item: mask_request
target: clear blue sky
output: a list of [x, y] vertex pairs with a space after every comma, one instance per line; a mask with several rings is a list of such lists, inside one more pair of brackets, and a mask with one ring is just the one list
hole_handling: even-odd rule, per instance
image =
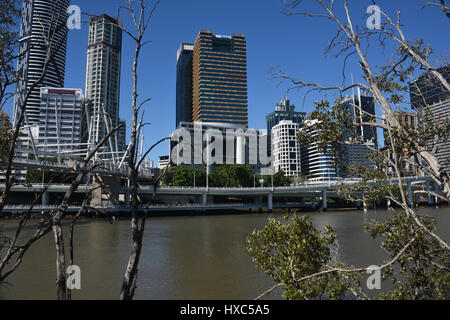
[[[146, 106], [145, 121], [153, 124], [145, 128], [145, 142], [146, 146], [169, 134], [175, 127], [176, 52], [181, 42], [194, 42], [199, 29], [207, 29], [216, 34], [230, 35], [234, 33], [246, 34], [247, 44], [249, 128], [266, 129], [265, 115], [271, 112], [290, 87], [289, 83], [270, 80], [271, 68], [278, 66], [293, 77], [326, 85], [342, 85], [342, 60], [323, 56], [324, 50], [337, 28], [328, 20], [298, 16], [285, 17], [281, 12], [282, 0], [162, 0], [155, 13], [146, 39], [152, 41], [143, 51], [140, 62], [139, 94], [141, 99], [153, 98]], [[434, 48], [433, 62], [441, 56], [449, 57], [450, 50], [449, 35], [450, 20], [437, 8], [423, 8], [420, 0], [385, 0], [375, 2], [392, 17], [397, 9], [401, 11], [407, 37], [415, 39], [422, 38]], [[71, 30], [69, 36], [65, 87], [84, 89], [88, 24], [84, 23], [81, 30]], [[131, 118], [130, 106], [131, 100], [131, 69], [135, 44], [124, 33], [122, 62], [120, 116], [127, 121], [128, 138]], [[124, 0], [72, 0], [71, 4], [79, 5], [84, 13], [117, 15], [117, 8]], [[304, 91], [291, 91], [288, 96], [297, 107], [297, 111], [311, 111], [314, 100], [326, 97], [322, 95], [311, 95], [303, 102]], [[368, 5], [373, 3], [369, 0], [352, 0], [351, 7], [353, 22], [363, 28], [366, 22], [362, 18]], [[389, 47], [382, 51], [379, 47], [371, 47], [369, 57], [371, 63], [380, 64], [392, 57], [392, 51]], [[360, 81], [360, 70], [355, 59], [348, 61], [347, 85], [353, 72], [355, 81]], [[156, 162], [157, 156], [168, 154], [168, 145], [164, 144], [153, 151], [150, 157]], [[316, 10], [311, 1], [304, 0], [304, 9]], [[125, 27], [132, 27], [125, 12], [121, 11]], [[342, 0], [337, 0], [336, 7], [342, 7]], [[335, 96], [330, 93], [327, 98], [331, 99]]]

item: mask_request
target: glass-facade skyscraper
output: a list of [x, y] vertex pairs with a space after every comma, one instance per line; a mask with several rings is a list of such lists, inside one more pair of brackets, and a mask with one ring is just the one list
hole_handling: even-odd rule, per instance
[[[414, 80], [409, 83], [410, 95], [411, 102], [413, 109], [418, 111], [426, 105], [430, 106], [446, 100], [449, 100], [450, 96], [450, 92], [446, 90], [440, 81], [429, 72], [426, 72]], [[437, 69], [438, 72], [443, 75], [448, 83], [450, 80], [450, 64]]]
[[229, 123], [241, 125], [247, 127], [248, 121], [246, 46], [245, 36], [241, 34], [234, 34], [233, 36], [219, 35], [215, 35], [210, 31], [201, 30], [198, 35], [193, 48], [192, 90], [193, 94], [192, 109], [192, 121]]
[[179, 127], [181, 122], [192, 122], [192, 58], [194, 45], [192, 44], [182, 43], [179, 48], [177, 54], [176, 81], [176, 128]]
[[[358, 89], [358, 95], [347, 96], [342, 102], [342, 107], [347, 108], [350, 113], [352, 122], [357, 124], [363, 122], [370, 122], [375, 119], [369, 115], [376, 115], [375, 104], [375, 99], [371, 96], [361, 95], [359, 88]], [[357, 134], [361, 136], [361, 140], [365, 142], [373, 142], [375, 147], [378, 148], [378, 138], [377, 129], [373, 127], [365, 126], [358, 126], [356, 129]], [[363, 112], [360, 112], [360, 108], [361, 108]]]
[[[420, 114], [426, 116], [429, 120], [438, 125], [442, 125], [443, 120], [450, 118], [450, 93], [435, 76], [433, 76], [431, 72], [426, 72], [410, 83], [410, 95], [412, 107]], [[428, 141], [428, 148], [431, 152], [437, 146], [435, 155], [439, 162], [449, 174], [450, 172], [450, 140], [444, 141], [442, 139], [439, 141]], [[438, 72], [445, 78], [447, 82], [450, 82], [450, 64], [437, 69]]]
[[34, 125], [39, 124], [41, 101], [41, 87], [64, 88], [66, 56], [67, 36], [67, 21], [68, 17], [67, 10], [69, 6], [69, 0], [29, 0], [23, 2], [23, 10], [20, 33], [20, 45], [18, 59], [18, 73], [22, 75], [17, 83], [13, 115], [13, 123], [16, 125], [23, 125], [17, 123], [20, 109], [22, 105], [25, 93], [41, 76], [47, 56], [47, 52], [46, 39], [44, 38], [51, 26], [52, 48], [52, 59], [41, 81], [31, 92], [25, 108], [25, 115], [30, 125]]

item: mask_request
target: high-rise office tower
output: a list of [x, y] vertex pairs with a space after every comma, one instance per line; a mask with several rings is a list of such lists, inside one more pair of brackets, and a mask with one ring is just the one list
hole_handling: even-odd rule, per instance
[[370, 160], [369, 156], [372, 152], [375, 147], [374, 142], [357, 143], [353, 143], [346, 141], [341, 144], [341, 148], [339, 153], [340, 161], [337, 167], [337, 171], [339, 176], [343, 178], [352, 177], [350, 174], [350, 166], [357, 164], [357, 165], [373, 169], [376, 167], [374, 162]]
[[[431, 72], [426, 72], [417, 79], [409, 83], [412, 108], [424, 116], [434, 123], [438, 125], [443, 121], [450, 118], [450, 93], [435, 76], [433, 76]], [[430, 151], [434, 149], [438, 151], [434, 155], [447, 172], [450, 173], [450, 141], [438, 141], [436, 144], [434, 140], [428, 143], [428, 148]], [[450, 80], [450, 64], [437, 69], [437, 71], [441, 73], [448, 83]]]
[[[104, 14], [97, 16], [91, 17], [89, 25], [89, 32], [87, 56], [86, 77], [85, 92], [88, 106], [87, 109], [87, 116], [88, 120], [87, 127], [89, 137], [88, 142], [91, 147], [100, 141], [107, 134], [105, 133], [119, 124], [120, 73], [121, 65], [122, 31], [120, 27], [121, 23], [121, 19], [115, 19]], [[103, 154], [102, 158], [110, 158], [124, 148], [118, 145], [118, 133], [116, 132], [103, 150]]]
[[300, 125], [306, 117], [306, 112], [295, 112], [295, 105], [291, 104], [289, 99], [286, 97], [281, 100], [281, 102], [276, 105], [276, 109], [268, 115], [266, 117], [267, 122], [267, 126], [268, 146], [267, 146], [269, 156], [271, 153], [271, 149], [272, 145], [271, 134], [272, 128], [283, 120], [291, 120], [292, 122]]
[[[342, 105], [348, 109], [350, 113], [352, 122], [355, 123], [370, 122], [375, 119], [369, 115], [376, 115], [375, 105], [375, 101], [373, 97], [365, 95], [361, 95], [359, 87], [357, 95], [348, 96], [342, 101]], [[373, 127], [367, 126], [357, 126], [356, 131], [363, 141], [366, 142], [370, 141], [374, 143], [375, 147], [378, 148], [378, 140], [377, 129]], [[361, 113], [360, 108], [362, 111]]]
[[[435, 76], [433, 76], [431, 72], [426, 72], [421, 75], [416, 79], [410, 82], [409, 84], [411, 103], [413, 108], [418, 111], [425, 106], [431, 106], [450, 99], [450, 93]], [[450, 80], [450, 64], [437, 69], [438, 72], [441, 73], [448, 83]]]
[[247, 82], [246, 51], [246, 43], [245, 36], [241, 34], [234, 34], [233, 36], [213, 35], [211, 31], [200, 31], [195, 42], [193, 52], [193, 82], [192, 86], [193, 94], [192, 117], [192, 121], [213, 122], [221, 122], [237, 124], [246, 127], [248, 123]]
[[192, 44], [182, 43], [179, 48], [177, 54], [176, 84], [176, 128], [179, 127], [181, 122], [192, 122], [192, 100], [193, 96], [192, 89], [192, 58], [194, 45]]
[[[398, 111], [394, 111], [395, 116], [402, 126], [407, 126], [411, 128], [418, 129], [419, 127], [419, 119], [417, 113], [417, 112]], [[385, 146], [389, 146], [391, 142], [390, 142], [388, 130], [383, 128], [384, 144]], [[386, 121], [383, 121], [384, 124], [386, 124]]]
[[16, 87], [16, 91], [13, 115], [13, 121], [14, 125], [23, 125], [17, 123], [20, 111], [26, 91], [41, 77], [47, 57], [47, 51], [46, 38], [49, 34], [52, 40], [51, 45], [52, 59], [41, 81], [32, 91], [27, 102], [25, 109], [25, 119], [29, 125], [39, 124], [40, 106], [41, 106], [40, 87], [49, 87], [64, 88], [65, 67], [67, 38], [67, 21], [68, 17], [67, 10], [69, 6], [69, 0], [29, 0], [23, 2], [23, 13], [20, 32], [20, 43], [18, 63], [18, 70], [21, 75]]
[[[417, 167], [417, 161], [424, 163], [420, 155], [411, 154], [407, 148], [403, 148], [403, 152], [396, 152], [397, 159], [395, 160], [392, 152], [392, 148], [391, 141], [389, 137], [389, 133], [387, 129], [383, 129], [384, 141], [384, 149], [387, 150], [388, 155], [391, 160], [391, 164], [397, 162], [401, 176], [416, 176], [422, 172]], [[394, 114], [397, 119], [402, 127], [407, 127], [418, 130], [420, 129], [419, 118], [417, 112], [395, 111], [394, 110]], [[388, 165], [384, 168], [386, 172], [391, 174], [395, 174], [396, 172], [393, 166]], [[382, 122], [386, 125], [386, 119]]]

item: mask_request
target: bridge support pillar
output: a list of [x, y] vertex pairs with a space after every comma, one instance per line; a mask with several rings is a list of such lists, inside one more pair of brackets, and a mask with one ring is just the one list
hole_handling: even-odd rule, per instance
[[[435, 184], [435, 188], [434, 192], [437, 194], [441, 193], [440, 192], [440, 190], [437, 184]], [[438, 207], [440, 200], [436, 195], [435, 197], [435, 203], [436, 207]]]
[[207, 193], [203, 193], [202, 196], [202, 204], [206, 206], [207, 204]]
[[107, 194], [110, 204], [115, 205], [119, 205], [120, 183], [120, 178], [108, 176], [95, 176], [93, 180], [93, 188], [95, 189], [92, 193], [92, 197], [91, 204], [96, 205], [102, 205], [102, 195], [103, 193]]
[[273, 195], [274, 194], [270, 193], [268, 195], [268, 210], [271, 211], [273, 210]]
[[263, 196], [258, 196], [257, 199], [257, 203], [258, 211], [261, 212], [263, 207]]
[[314, 194], [311, 198], [312, 206], [313, 210], [314, 209], [316, 208], [316, 203]]
[[327, 209], [327, 191], [325, 190], [323, 190], [322, 193], [323, 206], [323, 210], [326, 211]]
[[130, 192], [131, 191], [127, 190], [124, 195], [124, 203], [127, 208], [130, 207]]
[[408, 196], [408, 201], [410, 205], [414, 205], [414, 197], [413, 195], [411, 182], [408, 182], [407, 186]]
[[49, 193], [50, 192], [46, 191], [42, 194], [41, 202], [42, 206], [46, 206], [49, 205]]
[[428, 189], [426, 189], [428, 193], [427, 192], [427, 197], [428, 205], [432, 205], [433, 204], [433, 200], [431, 195], [430, 192], [431, 191], [430, 184], [428, 181], [426, 184], [426, 188]]

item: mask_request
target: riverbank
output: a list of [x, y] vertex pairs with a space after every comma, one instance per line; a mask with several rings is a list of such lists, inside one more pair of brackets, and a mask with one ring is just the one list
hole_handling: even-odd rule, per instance
[[[302, 213], [331, 211], [363, 211], [363, 207], [337, 206], [329, 206], [325, 209], [319, 206], [315, 208], [309, 207], [293, 208], [275, 208], [271, 210], [264, 208], [260, 209], [256, 208], [243, 209], [239, 208], [230, 208], [207, 210], [209, 209], [193, 210], [171, 210], [170, 206], [166, 209], [155, 210], [149, 209], [146, 215], [152, 217], [168, 217], [172, 216], [176, 217], [189, 216], [225, 215], [254, 214], [281, 213], [286, 213], [297, 212]], [[117, 219], [130, 218], [131, 214], [130, 210], [121, 212], [120, 208], [114, 212], [106, 212], [96, 208], [88, 208], [79, 216], [85, 219]], [[22, 218], [25, 213], [11, 213], [5, 212], [0, 215], [0, 221], [17, 220]], [[50, 211], [42, 211], [40, 212], [31, 212], [29, 220], [41, 219], [50, 213]], [[433, 204], [422, 203], [415, 208], [440, 208], [444, 209], [448, 207], [447, 204], [441, 204], [437, 206]], [[377, 210], [398, 209], [401, 207], [393, 206], [389, 208], [385, 205], [377, 205], [367, 210]], [[65, 214], [64, 219], [70, 219], [79, 212], [73, 210]], [[140, 215], [144, 214], [141, 209]]]

